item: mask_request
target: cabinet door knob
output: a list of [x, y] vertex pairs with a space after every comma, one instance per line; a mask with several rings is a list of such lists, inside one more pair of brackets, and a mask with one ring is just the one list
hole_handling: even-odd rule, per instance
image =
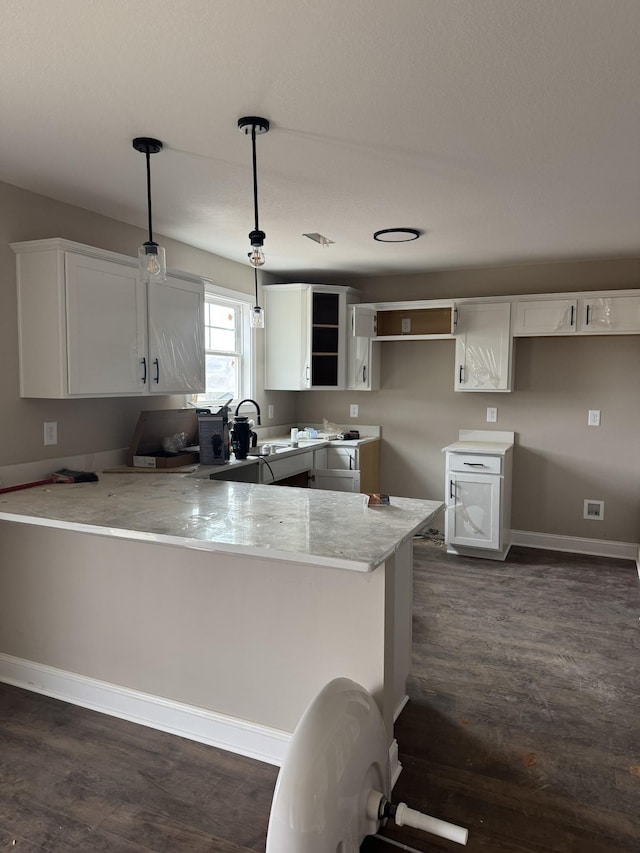
[[156, 368], [156, 373], [154, 381], [159, 384], [159, 361], [157, 357], [153, 362]]
[[142, 381], [143, 384], [146, 384], [147, 380], [147, 366], [146, 357], [143, 357], [141, 361], [142, 361], [142, 364], [144, 372], [143, 374]]

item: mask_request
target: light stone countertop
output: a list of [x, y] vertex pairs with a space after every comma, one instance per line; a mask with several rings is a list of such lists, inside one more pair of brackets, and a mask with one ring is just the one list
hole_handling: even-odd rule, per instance
[[484, 454], [503, 455], [513, 446], [513, 442], [487, 441], [471, 441], [461, 440], [453, 443], [443, 448], [443, 452], [447, 451], [452, 452], [464, 452]]
[[365, 495], [308, 489], [193, 479], [177, 473], [152, 475], [102, 473], [98, 483], [54, 484], [0, 495], [0, 520], [45, 526], [86, 533], [231, 554], [238, 554], [366, 572], [373, 570], [387, 559], [402, 543], [429, 524], [443, 507], [443, 502], [391, 497], [391, 506], [367, 508]]

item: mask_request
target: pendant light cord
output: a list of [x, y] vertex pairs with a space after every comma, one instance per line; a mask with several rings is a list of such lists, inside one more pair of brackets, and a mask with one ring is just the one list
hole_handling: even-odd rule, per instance
[[257, 269], [258, 268], [254, 267], [254, 271], [255, 291], [255, 304], [258, 308], [259, 305], [258, 300], [258, 278]]
[[258, 212], [258, 198], [257, 175], [256, 144], [256, 138], [255, 125], [253, 125], [251, 133], [252, 145], [253, 178], [254, 209], [255, 227], [255, 231], [259, 231]]
[[149, 238], [149, 242], [153, 243], [152, 224], [152, 212], [151, 189], [150, 151], [147, 146], [146, 153], [147, 183], [148, 220]]

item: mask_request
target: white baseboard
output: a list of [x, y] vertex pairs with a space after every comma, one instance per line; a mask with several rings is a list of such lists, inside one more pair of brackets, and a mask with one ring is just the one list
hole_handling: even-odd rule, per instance
[[511, 530], [511, 544], [528, 547], [582, 554], [632, 560], [638, 564], [640, 555], [638, 543], [628, 543], [541, 533], [527, 531]]
[[181, 703], [41, 664], [0, 653], [0, 681], [93, 710], [275, 765], [281, 766], [291, 737], [290, 733]]

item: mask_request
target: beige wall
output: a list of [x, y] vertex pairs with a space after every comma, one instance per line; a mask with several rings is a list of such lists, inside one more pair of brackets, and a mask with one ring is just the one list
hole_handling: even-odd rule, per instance
[[[143, 230], [0, 182], [0, 363], [2, 367], [0, 374], [0, 466], [79, 454], [87, 454], [128, 447], [140, 410], [178, 407], [184, 404], [184, 397], [146, 397], [70, 400], [35, 400], [19, 398], [15, 256], [9, 244], [16, 241], [60, 237], [133, 256], [137, 255], [137, 247], [146, 238]], [[170, 267], [210, 278], [215, 283], [225, 287], [251, 293], [253, 288], [253, 279], [250, 268], [171, 240], [163, 239]], [[282, 423], [291, 422], [294, 417], [294, 396], [286, 392], [263, 394], [263, 340], [260, 332], [258, 343], [257, 400], [262, 405], [272, 402]], [[43, 447], [43, 421], [57, 421], [59, 444], [52, 447]]]
[[[640, 542], [640, 336], [517, 339], [515, 387], [513, 394], [466, 394], [453, 392], [454, 341], [387, 342], [382, 345], [382, 385], [379, 393], [263, 392], [262, 333], [258, 333], [257, 398], [266, 416], [267, 403], [274, 403], [276, 417], [263, 425], [327, 419], [349, 423], [349, 402], [360, 404], [359, 421], [383, 426], [382, 488], [392, 493], [436, 499], [443, 495], [444, 460], [439, 448], [455, 439], [459, 428], [485, 428], [485, 407], [498, 406], [498, 428], [513, 430], [518, 434], [514, 471], [513, 528], [616, 541]], [[52, 237], [61, 237], [134, 256], [145, 231], [0, 182], [0, 453], [0, 466], [127, 447], [140, 410], [182, 405], [182, 397], [76, 400], [21, 400], [18, 390], [15, 257], [9, 242]], [[349, 278], [366, 302], [640, 287], [640, 258], [617, 260], [598, 260], [450, 271], [422, 275]], [[174, 241], [164, 240], [170, 267], [205, 276], [223, 286], [251, 293], [252, 282], [249, 268]], [[584, 498], [605, 500], [605, 520], [598, 523], [581, 519]], [[59, 445], [43, 447], [43, 421], [58, 421]], [[602, 427], [586, 428], [587, 409], [602, 409]]]
[[[513, 529], [624, 542], [640, 542], [640, 335], [580, 338], [532, 338], [515, 340], [515, 390], [511, 393], [453, 393], [455, 344], [452, 340], [383, 342], [380, 392], [298, 393], [298, 421], [327, 419], [348, 424], [350, 403], [359, 403], [359, 423], [381, 424], [383, 431], [381, 463], [382, 488], [390, 493], [441, 500], [444, 494], [444, 457], [440, 449], [457, 438], [459, 429], [493, 428], [486, 421], [486, 406], [498, 406], [497, 429], [514, 431], [518, 436], [514, 460]], [[597, 289], [640, 288], [640, 259], [549, 264], [447, 272], [420, 276], [379, 277], [348, 281], [360, 290], [363, 301], [385, 301]], [[583, 499], [605, 500], [604, 521], [583, 521]], [[601, 409], [602, 427], [587, 427], [587, 409]]]

